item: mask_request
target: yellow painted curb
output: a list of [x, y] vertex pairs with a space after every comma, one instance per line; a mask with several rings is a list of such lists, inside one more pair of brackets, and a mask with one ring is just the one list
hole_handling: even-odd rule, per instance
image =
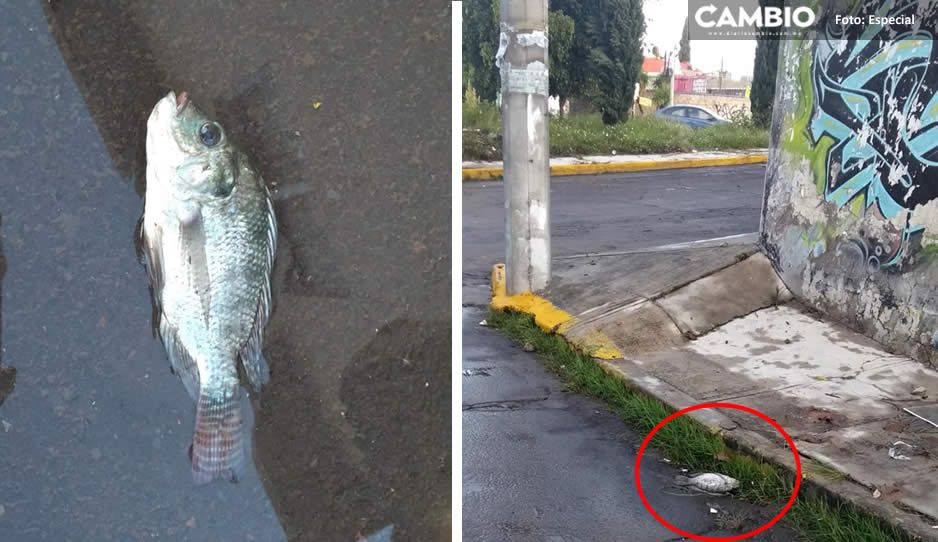
[[[587, 175], [655, 170], [753, 164], [767, 162], [767, 154], [754, 154], [741, 156], [644, 161], [552, 165], [549, 174], [559, 176]], [[486, 168], [463, 168], [462, 173], [464, 181], [480, 181], [501, 179], [504, 169], [500, 167], [488, 167]]]
[[498, 310], [512, 310], [533, 315], [536, 323], [543, 331], [554, 332], [563, 324], [574, 318], [569, 314], [553, 305], [547, 300], [530, 292], [526, 292], [521, 294], [509, 296], [496, 296], [492, 298], [491, 306]]
[[500, 263], [493, 266], [491, 274], [491, 289], [493, 297], [502, 297], [507, 296], [507, 292], [505, 270], [505, 264]]
[[493, 167], [489, 168], [463, 168], [463, 180], [475, 180], [479, 181], [486, 180], [496, 180], [502, 178], [503, 168], [499, 167]]
[[532, 315], [536, 324], [541, 329], [549, 333], [557, 333], [582, 351], [589, 353], [592, 357], [605, 360], [623, 358], [622, 354], [611, 339], [599, 331], [592, 332], [583, 337], [571, 337], [564, 332], [577, 321], [572, 315], [555, 306], [548, 300], [530, 292], [510, 296], [506, 294], [505, 277], [505, 264], [496, 264], [492, 269], [491, 283], [493, 296], [491, 302], [491, 308], [498, 310], [511, 310]]

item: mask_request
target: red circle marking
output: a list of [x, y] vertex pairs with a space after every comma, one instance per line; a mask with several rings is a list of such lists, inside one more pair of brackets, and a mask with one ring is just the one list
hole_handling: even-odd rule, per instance
[[[635, 482], [637, 490], [643, 504], [653, 517], [668, 529], [684, 537], [707, 542], [728, 542], [746, 539], [754, 536], [766, 530], [772, 526], [786, 515], [795, 501], [800, 487], [802, 472], [799, 455], [792, 439], [779, 424], [764, 414], [752, 408], [732, 403], [703, 403], [698, 405], [685, 408], [674, 413], [657, 424], [645, 438], [639, 449], [635, 464]], [[672, 525], [663, 519], [650, 505], [641, 487], [640, 472], [641, 459], [654, 435], [668, 423], [680, 416], [690, 412], [708, 408], [726, 408], [738, 410], [754, 415], [767, 422], [781, 434], [792, 451], [796, 468], [796, 477], [792, 495], [779, 513], [766, 524], [751, 531], [737, 535], [725, 537], [709, 537], [686, 532]]]

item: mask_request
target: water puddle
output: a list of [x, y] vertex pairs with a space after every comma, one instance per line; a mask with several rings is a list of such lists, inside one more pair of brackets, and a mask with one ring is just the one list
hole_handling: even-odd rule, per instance
[[494, 367], [485, 367], [481, 368], [469, 369], [464, 369], [462, 372], [463, 376], [468, 377], [480, 376], [489, 377], [494, 369]]

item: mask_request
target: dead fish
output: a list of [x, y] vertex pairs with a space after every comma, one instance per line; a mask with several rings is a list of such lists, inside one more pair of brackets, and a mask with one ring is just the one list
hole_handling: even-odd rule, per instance
[[679, 475], [675, 476], [675, 485], [692, 487], [710, 493], [727, 493], [739, 487], [739, 482], [734, 478], [718, 473], [705, 473], [690, 477]]
[[229, 141], [222, 127], [190, 102], [186, 93], [169, 93], [156, 104], [147, 120], [147, 184], [142, 229], [144, 255], [159, 320], [158, 329], [172, 366], [196, 404], [196, 420], [190, 455], [194, 480], [201, 484], [217, 478], [238, 479], [245, 460], [238, 363], [255, 392], [268, 380], [269, 368], [262, 354], [263, 334], [271, 309], [270, 275], [276, 250], [276, 219], [267, 187], [248, 161]]

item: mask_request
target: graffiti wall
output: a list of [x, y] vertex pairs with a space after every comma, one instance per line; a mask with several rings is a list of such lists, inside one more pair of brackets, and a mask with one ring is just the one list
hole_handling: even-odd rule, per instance
[[815, 30], [802, 39], [785, 42], [782, 46], [763, 214], [762, 244], [785, 282], [801, 300], [885, 344], [889, 349], [938, 364], [938, 41], [938, 6], [934, 1], [858, 1], [851, 14], [867, 21], [870, 15], [900, 16], [895, 25], [837, 24], [832, 13], [821, 13]]

